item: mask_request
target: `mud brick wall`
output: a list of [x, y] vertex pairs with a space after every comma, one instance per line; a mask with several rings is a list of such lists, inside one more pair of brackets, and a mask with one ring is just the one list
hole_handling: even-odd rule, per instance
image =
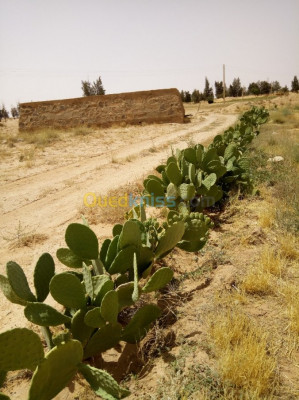
[[126, 123], [130, 124], [151, 123], [182, 123], [184, 119], [184, 109], [178, 89], [164, 89], [160, 90], [156, 90], [124, 93], [99, 96], [93, 96], [69, 99], [38, 102], [20, 103], [20, 109], [19, 130], [32, 130], [50, 127], [61, 129], [83, 126], [92, 127], [92, 126], [105, 127], [115, 124]]

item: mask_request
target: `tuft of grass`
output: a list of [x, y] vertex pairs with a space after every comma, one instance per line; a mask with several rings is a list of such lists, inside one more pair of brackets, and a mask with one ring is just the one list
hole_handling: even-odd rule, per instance
[[21, 225], [20, 220], [17, 228], [16, 231], [8, 234], [8, 236], [3, 237], [3, 239], [9, 242], [9, 246], [11, 249], [25, 247], [31, 247], [35, 245], [36, 244], [41, 243], [48, 239], [48, 236], [45, 234], [40, 234], [28, 229], [28, 227], [24, 226]]
[[[277, 364], [274, 352], [268, 339], [267, 333], [244, 313], [237, 309], [229, 309], [224, 312], [219, 313], [214, 317], [209, 329], [210, 337], [214, 345], [215, 354], [218, 360], [219, 372], [222, 379], [227, 388], [228, 392], [234, 393], [237, 398], [259, 399], [262, 396], [268, 396], [272, 394], [277, 382], [276, 370]], [[240, 397], [237, 397], [238, 392]]]
[[63, 132], [52, 129], [44, 129], [42, 130], [30, 132], [24, 132], [20, 133], [20, 138], [24, 140], [26, 144], [27, 143], [30, 144], [34, 144], [39, 147], [44, 147], [49, 145], [61, 139]]

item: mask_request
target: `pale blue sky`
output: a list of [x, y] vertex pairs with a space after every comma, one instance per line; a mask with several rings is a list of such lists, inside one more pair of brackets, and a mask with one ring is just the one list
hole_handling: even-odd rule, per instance
[[107, 94], [131, 91], [176, 87], [180, 90], [203, 89], [205, 75], [214, 86], [214, 80], [222, 80], [222, 63], [226, 64], [226, 79], [229, 84], [235, 76], [240, 78], [243, 85], [258, 80], [278, 80], [283, 85], [290, 85], [295, 74], [299, 77], [299, 0], [153, 0], [0, 0], [0, 103], [4, 102], [7, 108], [18, 101], [22, 102], [77, 97], [81, 96], [81, 80], [95, 80], [100, 74]]

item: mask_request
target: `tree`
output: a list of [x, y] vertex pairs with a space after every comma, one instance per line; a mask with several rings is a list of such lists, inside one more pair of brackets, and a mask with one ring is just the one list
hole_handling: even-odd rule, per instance
[[83, 92], [83, 96], [103, 95], [105, 95], [105, 90], [104, 90], [101, 78], [100, 76], [98, 79], [91, 84], [89, 81], [81, 81], [81, 87]]
[[185, 91], [184, 95], [185, 101], [186, 102], [191, 102], [191, 95], [189, 91]]
[[185, 95], [183, 90], [181, 90], [180, 95], [182, 102], [186, 101], [185, 100]]
[[16, 107], [11, 107], [11, 114], [13, 118], [18, 118], [19, 116], [19, 110], [18, 106]]
[[289, 93], [289, 89], [286, 84], [285, 86], [281, 88], [282, 93], [286, 94]]
[[260, 94], [269, 94], [271, 91], [271, 86], [269, 82], [265, 81], [262, 81], [259, 83], [260, 87]]
[[242, 96], [242, 88], [241, 83], [239, 78], [235, 78], [232, 83], [229, 87], [229, 96], [234, 97], [238, 97]]
[[256, 95], [256, 96], [260, 94], [260, 87], [258, 83], [257, 82], [253, 82], [249, 84], [248, 89], [248, 94]]
[[191, 100], [195, 103], [199, 103], [201, 100], [201, 95], [199, 91], [200, 90], [194, 89], [191, 96]]
[[207, 101], [213, 102], [214, 98], [213, 90], [211, 86], [210, 88], [209, 82], [206, 76], [205, 81], [205, 86], [203, 94], [203, 99]]
[[6, 109], [4, 104], [2, 104], [2, 108], [0, 110], [0, 122], [3, 118], [6, 121], [7, 118], [9, 118], [9, 114]]
[[272, 83], [271, 81], [272, 92], [279, 92], [281, 90], [281, 86], [279, 82], [277, 81], [273, 81]]
[[215, 81], [215, 94], [217, 99], [224, 97], [223, 96], [223, 82], [221, 81]]
[[297, 93], [298, 93], [299, 89], [299, 84], [297, 76], [294, 76], [294, 78], [292, 82], [291, 83], [291, 91]]

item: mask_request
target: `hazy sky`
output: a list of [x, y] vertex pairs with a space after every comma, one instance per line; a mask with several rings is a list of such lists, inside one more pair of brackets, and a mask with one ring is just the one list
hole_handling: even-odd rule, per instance
[[295, 74], [299, 77], [299, 0], [87, 0], [0, 0], [0, 103], [4, 102], [8, 109], [18, 101], [22, 102], [77, 97], [82, 95], [81, 80], [95, 80], [100, 74], [107, 94], [130, 91], [176, 87], [180, 90], [203, 89], [205, 75], [214, 86], [214, 80], [222, 80], [222, 65], [226, 64], [226, 82], [230, 84], [234, 77], [240, 77], [242, 84], [247, 86], [253, 80], [277, 80], [283, 85], [290, 85]]

